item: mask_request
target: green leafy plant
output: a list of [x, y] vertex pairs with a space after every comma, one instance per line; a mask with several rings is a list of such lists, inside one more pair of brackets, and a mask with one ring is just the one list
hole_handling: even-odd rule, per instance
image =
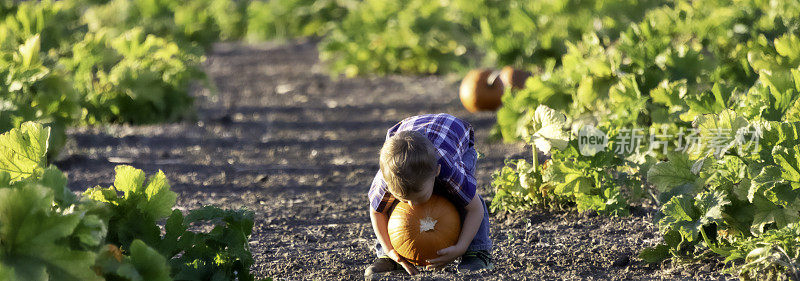
[[[204, 280], [225, 279], [254, 280], [249, 271], [254, 262], [249, 249], [249, 239], [253, 226], [253, 213], [241, 210], [224, 210], [211, 205], [203, 208], [191, 211], [184, 219], [178, 211], [174, 211], [167, 221], [166, 234], [159, 247], [160, 252], [171, 258], [170, 263], [174, 269], [178, 268], [175, 279]], [[197, 233], [187, 230], [188, 225], [211, 224], [215, 226], [209, 233]]]
[[112, 0], [105, 3], [86, 7], [81, 20], [92, 33], [105, 29], [114, 37], [134, 28], [141, 28], [144, 33], [164, 38], [184, 47], [200, 46], [206, 50], [210, 49], [213, 43], [223, 40], [234, 40], [242, 38], [246, 32], [247, 21], [246, 12], [248, 1], [226, 0], [194, 0], [190, 1], [178, 0]]
[[[57, 276], [59, 280], [216, 280], [254, 280], [248, 269], [254, 264], [248, 242], [253, 226], [253, 213], [245, 210], [224, 210], [211, 206], [191, 211], [185, 217], [180, 210], [173, 210], [177, 195], [169, 189], [169, 185], [162, 171], [151, 177], [145, 184], [145, 173], [130, 166], [118, 166], [113, 187], [106, 188], [97, 187], [86, 190], [82, 196], [75, 196], [67, 186], [67, 177], [56, 168], [46, 166], [47, 141], [50, 129], [33, 122], [27, 122], [0, 136], [0, 278], [12, 280], [48, 280]], [[197, 232], [189, 230], [189, 225], [214, 225], [210, 232]], [[164, 233], [158, 224], [166, 219]]]
[[[87, 189], [83, 194], [88, 198], [109, 204], [113, 214], [109, 219], [109, 233], [107, 240], [111, 243], [119, 245], [123, 248], [129, 248], [134, 239], [143, 239], [146, 244], [154, 245], [160, 242], [161, 232], [156, 222], [169, 216], [176, 201], [177, 194], [169, 190], [169, 186], [164, 173], [159, 173], [153, 176], [145, 183], [145, 173], [130, 166], [117, 166], [115, 170], [116, 174], [113, 187], [105, 188], [98, 187]], [[123, 193], [120, 197], [117, 192]]]
[[[86, 247], [99, 246], [99, 239], [94, 239], [106, 235], [102, 223], [97, 224], [97, 217], [82, 210], [70, 208], [76, 201], [73, 194], [66, 188], [66, 180], [56, 168], [45, 168], [49, 130], [36, 123], [27, 122], [18, 127], [0, 136], [0, 197], [0, 274], [4, 279], [17, 280], [48, 280], [50, 275], [55, 275], [64, 280], [103, 280], [90, 269], [94, 263], [95, 253]], [[88, 237], [82, 234], [93, 233]]]
[[798, 272], [800, 253], [798, 249], [800, 242], [797, 238], [800, 234], [797, 224], [791, 224], [784, 228], [771, 230], [758, 237], [752, 237], [742, 240], [733, 243], [727, 261], [742, 260], [745, 262], [738, 266], [731, 267], [728, 271], [738, 273], [741, 279], [746, 280], [779, 280], [788, 277], [787, 279], [797, 279], [800, 272]]
[[0, 188], [0, 208], [7, 211], [1, 216], [2, 228], [0, 234], [3, 255], [0, 262], [0, 275], [4, 275], [10, 280], [49, 280], [48, 276], [55, 275], [64, 280], [102, 280], [91, 269], [96, 255], [92, 252], [72, 249], [64, 240], [72, 234], [81, 221], [81, 214], [69, 214], [55, 211], [51, 209], [51, 203], [53, 199], [52, 191], [34, 184], [7, 186]]
[[647, 11], [666, 3], [668, 1], [567, 1], [534, 2], [526, 1], [456, 1], [458, 7], [466, 16], [465, 21], [471, 29], [476, 45], [487, 54], [483, 60], [488, 64], [513, 65], [521, 67], [535, 67], [551, 59], [562, 60], [561, 56], [568, 52], [571, 42], [579, 41], [585, 34], [595, 33], [606, 40], [614, 40], [619, 36], [619, 32], [632, 23], [639, 21]]
[[136, 239], [131, 243], [129, 255], [125, 255], [118, 247], [112, 244], [108, 244], [106, 249], [101, 249], [97, 256], [93, 268], [96, 272], [100, 272], [106, 279], [123, 280], [172, 280], [169, 275], [170, 270], [165, 257], [160, 254], [155, 250], [140, 240]]
[[[707, 248], [724, 256], [730, 256], [729, 244], [741, 238], [756, 237], [771, 229], [781, 229], [800, 220], [800, 207], [796, 190], [800, 187], [798, 168], [798, 124], [782, 122], [749, 122], [729, 109], [719, 114], [698, 116], [694, 125], [700, 129], [700, 135], [715, 134], [717, 143], [714, 148], [699, 145], [695, 153], [671, 154], [668, 162], [657, 163], [648, 171], [648, 178], [661, 192], [661, 200], [666, 203], [661, 207], [658, 223], [666, 243], [641, 253], [645, 260], [656, 261], [672, 255], [687, 258], [697, 255]], [[741, 141], [750, 139], [758, 132], [755, 128], [762, 129], [759, 142], [746, 151], [733, 146], [744, 145]], [[720, 135], [719, 132], [734, 132], [727, 135]]]
[[[344, 5], [348, 9], [343, 20], [331, 22], [333, 27], [322, 42], [320, 57], [329, 62], [334, 73], [343, 73], [349, 76], [372, 73], [383, 74], [399, 72], [404, 73], [437, 73], [462, 72], [477, 62], [486, 65], [515, 65], [519, 67], [533, 67], [551, 60], [557, 63], [568, 50], [570, 42], [579, 40], [587, 33], [598, 33], [605, 40], [615, 40], [622, 29], [642, 18], [646, 11], [663, 4], [667, 1], [630, 1], [626, 0], [604, 1], [559, 1], [545, 2], [484, 0], [478, 1], [466, 1], [460, 0], [437, 2], [411, 0], [388, 3], [376, 1], [366, 1]], [[300, 15], [299, 19], [305, 19], [303, 12], [323, 5], [296, 5], [301, 2], [294, 1], [277, 11], [289, 10]]]
[[340, 21], [347, 15], [349, 7], [359, 4], [358, 2], [347, 0], [327, 0], [321, 1], [299, 0], [278, 0], [274, 1], [251, 1], [247, 9], [247, 31], [246, 40], [251, 41], [262, 41], [272, 39], [288, 39], [300, 37], [322, 37], [326, 35], [336, 22]]
[[0, 74], [6, 82], [0, 89], [0, 100], [3, 104], [0, 114], [0, 131], [6, 131], [19, 126], [26, 121], [35, 121], [43, 123], [53, 128], [49, 141], [52, 154], [56, 154], [66, 142], [65, 128], [80, 116], [79, 98], [72, 88], [68, 73], [54, 67], [42, 57], [40, 36], [36, 35], [28, 39], [24, 44], [17, 46], [12, 43], [13, 49], [0, 49]]
[[[507, 161], [502, 170], [493, 174], [493, 184], [496, 194], [492, 204], [493, 210], [519, 211], [534, 206], [551, 207], [575, 204], [579, 212], [591, 210], [606, 214], [621, 215], [628, 214], [629, 201], [638, 200], [642, 195], [641, 182], [636, 175], [630, 175], [623, 169], [618, 169], [626, 160], [609, 150], [597, 151], [590, 157], [579, 152], [577, 141], [566, 128], [568, 124], [565, 115], [541, 104], [536, 110], [526, 116], [519, 130], [525, 136], [526, 142], [532, 145], [533, 161], [530, 163], [523, 159]], [[539, 150], [545, 155], [551, 154], [552, 159], [546, 161], [547, 165], [538, 164]]]
[[[114, 186], [107, 188], [97, 187], [85, 190], [84, 196], [94, 200], [106, 203], [112, 211], [108, 221], [108, 233], [107, 242], [128, 249], [136, 240], [152, 246], [169, 261], [175, 278], [185, 280], [201, 280], [223, 278], [227, 279], [252, 280], [249, 269], [253, 262], [249, 249], [248, 240], [253, 224], [253, 213], [242, 211], [227, 211], [211, 206], [192, 211], [186, 217], [178, 210], [173, 210], [177, 195], [170, 190], [164, 174], [160, 172], [145, 181], [145, 173], [130, 166], [117, 166]], [[216, 226], [208, 233], [196, 233], [186, 230], [190, 224], [210, 223]], [[163, 219], [167, 219], [164, 236], [156, 223]]]
[[519, 130], [526, 136], [526, 140], [532, 147], [532, 159], [531, 163], [524, 159], [508, 160], [502, 170], [494, 173], [492, 185], [495, 189], [496, 194], [492, 202], [492, 210], [502, 210], [517, 211], [535, 206], [550, 207], [558, 206], [559, 201], [564, 201], [553, 192], [551, 185], [543, 181], [543, 174], [546, 168], [539, 163], [537, 149], [549, 154], [551, 148], [564, 149], [570, 137], [564, 130], [566, 123], [566, 116], [541, 104], [535, 111], [528, 112], [525, 122], [521, 122]]
[[494, 172], [492, 176], [492, 183], [495, 193], [490, 206], [492, 212], [496, 212], [502, 210], [514, 212], [538, 208], [542, 209], [564, 207], [562, 203], [567, 200], [556, 197], [549, 185], [543, 183], [541, 179], [541, 171], [545, 168], [543, 167], [536, 169], [526, 159], [507, 159], [502, 169]]
[[[660, 261], [666, 258], [689, 259], [715, 254], [735, 260], [745, 259], [746, 266], [740, 269], [753, 277], [757, 269], [773, 275], [794, 274], [794, 262], [785, 247], [763, 246], [748, 259], [746, 254], [734, 254], [739, 241], [758, 241], [766, 234], [784, 230], [800, 220], [798, 174], [797, 111], [799, 62], [796, 54], [800, 41], [791, 30], [797, 30], [793, 15], [800, 11], [796, 5], [785, 5], [780, 12], [755, 1], [746, 1], [736, 6], [710, 1], [676, 1], [675, 5], [648, 10], [641, 22], [630, 25], [615, 41], [606, 41], [603, 36], [584, 35], [580, 41], [569, 44], [559, 66], [552, 61], [527, 82], [526, 89], [505, 93], [503, 107], [498, 112], [498, 130], [507, 141], [528, 141], [533, 131], [524, 129], [536, 108], [542, 105], [551, 106], [565, 112], [574, 133], [585, 124], [597, 125], [613, 137], [626, 128], [637, 127], [702, 140], [696, 145], [677, 147], [670, 144], [646, 154], [618, 155], [600, 151], [592, 157], [582, 156], [575, 145], [553, 151], [550, 165], [542, 176], [542, 183], [550, 183], [555, 194], [575, 201], [578, 209], [619, 210], [618, 199], [641, 192], [639, 177], [655, 188], [652, 199], [661, 206], [656, 218], [664, 242], [642, 252], [640, 257], [648, 261]], [[501, 173], [507, 178], [504, 189], [524, 190], [512, 167], [506, 166]], [[506, 205], [527, 202], [517, 197], [513, 200], [505, 199]], [[739, 43], [729, 40], [731, 32], [739, 39]], [[772, 15], [764, 17], [763, 11], [772, 11]], [[709, 13], [717, 14], [713, 20], [708, 19]], [[669, 160], [650, 164], [653, 159]], [[611, 141], [612, 148], [621, 144]]]
[[[659, 124], [688, 128], [695, 116], [718, 112], [733, 105], [731, 97], [744, 95], [740, 90], [751, 88], [757, 80], [764, 81], [761, 88], [752, 88], [760, 95], [752, 95], [751, 109], [756, 110], [771, 99], [782, 99], [777, 105], [782, 109], [762, 110], [747, 115], [760, 114], [777, 122], [776, 117], [797, 115], [791, 109], [796, 101], [791, 78], [788, 66], [793, 63], [792, 52], [796, 40], [789, 34], [783, 35], [762, 29], [746, 29], [746, 24], [756, 22], [762, 15], [758, 11], [774, 9], [751, 1], [739, 7], [711, 1], [696, 2], [679, 1], [673, 6], [665, 6], [648, 10], [640, 22], [633, 23], [620, 32], [618, 40], [613, 41], [599, 33], [585, 33], [579, 38], [565, 43], [566, 50], [559, 58], [561, 65], [551, 61], [530, 79], [526, 89], [504, 96], [504, 106], [498, 112], [498, 130], [506, 141], [519, 141], [521, 136], [515, 129], [526, 108], [535, 108], [539, 103], [564, 111], [569, 116], [591, 115], [619, 126], [634, 125], [646, 127]], [[791, 21], [789, 14], [796, 12], [796, 7], [775, 13]], [[744, 43], [731, 45], [729, 38], [731, 31]], [[769, 89], [768, 79], [780, 87]], [[719, 15], [712, 20], [708, 17], [710, 12]], [[764, 68], [774, 76], [764, 73]], [[775, 67], [785, 69], [779, 72]]]
[[[6, 80], [0, 92], [0, 131], [4, 132], [27, 121], [36, 121], [51, 127], [49, 157], [54, 157], [66, 141], [65, 128], [79, 121], [88, 124], [116, 122], [147, 123], [179, 120], [192, 118], [192, 100], [188, 94], [189, 83], [195, 80], [207, 81], [199, 65], [203, 59], [203, 51], [192, 43], [177, 43], [149, 34], [158, 32], [159, 20], [148, 21], [148, 31], [138, 30], [130, 31], [114, 22], [125, 23], [126, 15], [115, 14], [105, 17], [108, 21], [80, 20], [93, 18], [104, 7], [137, 5], [139, 11], [134, 17], [145, 15], [159, 17], [169, 11], [167, 3], [147, 1], [130, 1], [113, 4], [88, 1], [43, 1], [17, 3], [9, 6], [0, 25], [0, 73]], [[241, 37], [244, 33], [243, 15], [236, 21], [234, 12], [237, 2], [209, 1], [210, 9], [214, 11], [216, 22], [233, 37]], [[222, 35], [218, 34], [209, 40], [218, 41]], [[172, 28], [173, 23], [162, 26]]]
[[118, 122], [135, 123], [139, 124], [188, 119], [193, 116], [193, 100], [188, 94], [189, 82], [206, 79], [200, 67], [203, 58], [201, 50], [181, 47], [162, 38], [146, 34], [140, 29], [133, 29], [113, 38], [106, 32], [88, 33], [85, 38], [73, 47], [73, 56], [62, 60], [63, 64], [73, 73], [76, 81], [76, 88], [82, 96], [82, 106], [84, 110], [83, 122], [89, 124]]
[[53, 52], [62, 53], [68, 50], [70, 43], [79, 39], [82, 33], [81, 27], [78, 23], [79, 12], [73, 1], [56, 1], [46, 0], [34, 2], [21, 2], [14, 6], [15, 12], [4, 15], [4, 20], [0, 24], [1, 40], [5, 46], [20, 45], [34, 37], [39, 37], [41, 49], [46, 53]]
[[322, 41], [320, 45], [320, 58], [328, 63], [331, 70], [334, 74], [342, 73], [349, 76], [371, 73], [376, 74], [384, 74], [400, 72], [407, 73], [442, 73], [462, 71], [469, 65], [468, 52], [474, 46], [470, 43], [468, 33], [463, 26], [458, 24], [461, 20], [456, 9], [445, 7], [438, 2], [414, 0], [392, 1], [374, 1], [370, 0], [361, 2], [348, 11], [347, 15], [338, 23]]
[[[554, 185], [553, 192], [558, 195], [570, 198], [576, 203], [578, 211], [594, 210], [601, 214], [622, 215], [629, 215], [629, 203], [641, 197], [641, 182], [626, 174], [614, 170], [615, 166], [622, 164], [623, 160], [606, 151], [600, 152], [591, 157], [581, 156], [577, 148], [577, 143], [573, 142], [566, 151], [559, 151], [553, 154], [552, 166], [544, 176], [544, 180]], [[631, 190], [631, 194], [625, 194], [625, 189]]]

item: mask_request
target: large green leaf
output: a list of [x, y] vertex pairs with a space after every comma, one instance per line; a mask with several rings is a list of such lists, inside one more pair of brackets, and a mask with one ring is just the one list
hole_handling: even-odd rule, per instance
[[695, 161], [689, 160], [688, 154], [678, 153], [669, 153], [668, 156], [669, 161], [657, 163], [650, 168], [647, 173], [647, 180], [654, 185], [661, 192], [666, 192], [676, 187], [686, 184], [690, 184], [696, 186], [695, 182], [700, 178], [692, 169], [693, 165], [695, 165]]
[[[791, 122], [800, 122], [800, 98], [798, 98], [791, 104], [790, 104], [789, 108], [783, 116], [782, 120], [786, 121]], [[800, 81], [800, 77], [796, 77], [796, 81]]]
[[654, 103], [660, 103], [670, 107], [683, 105], [685, 102], [682, 100], [687, 93], [687, 81], [685, 80], [675, 81], [671, 82], [667, 80], [663, 80], [658, 86], [650, 91], [650, 96]]
[[105, 241], [105, 239], [107, 232], [107, 222], [98, 215], [91, 214], [87, 215], [85, 213], [79, 225], [75, 229], [72, 235], [74, 237], [82, 244], [92, 247], [98, 246]]
[[[768, 94], [762, 92], [760, 96], [764, 105], [761, 116], [768, 120], [781, 121], [790, 121], [796, 117], [798, 109], [794, 107], [800, 99], [800, 90], [796, 88], [798, 81], [794, 80], [800, 78], [797, 69], [791, 69], [793, 70], [771, 71], [762, 70], [759, 74], [759, 82], [768, 88]], [[754, 88], [763, 92], [764, 90], [758, 88], [757, 84]]]
[[80, 222], [81, 218], [79, 214], [62, 215], [51, 211], [53, 199], [52, 193], [49, 189], [32, 184], [9, 189], [0, 189], [0, 250], [5, 254], [0, 257], [0, 265], [13, 269], [13, 280], [103, 280], [90, 268], [94, 263], [94, 254], [90, 252], [72, 250], [65, 241], [66, 237], [70, 235]]
[[151, 176], [144, 191], [146, 195], [147, 201], [146, 205], [139, 207], [156, 218], [163, 218], [169, 216], [172, 211], [172, 207], [175, 205], [177, 198], [177, 194], [170, 190], [170, 186], [166, 177], [162, 171], [160, 171], [155, 175]]
[[659, 244], [654, 247], [650, 248], [646, 248], [637, 256], [641, 259], [648, 263], [655, 263], [660, 262], [669, 257], [669, 246], [665, 244]]
[[[748, 167], [742, 159], [735, 156], [727, 155], [720, 159], [711, 158], [711, 157], [702, 159], [703, 164], [701, 168], [699, 163], [693, 167], [699, 170], [701, 178], [703, 178], [706, 186], [710, 187], [711, 190], [730, 190], [735, 192], [736, 186], [749, 181], [747, 170]], [[739, 198], [747, 198], [745, 196]]]
[[41, 46], [40, 36], [37, 34], [27, 40], [24, 44], [19, 47], [19, 52], [21, 56], [22, 60], [22, 67], [30, 67], [39, 64], [40, 45]]
[[142, 187], [144, 183], [145, 179], [145, 174], [143, 171], [127, 165], [121, 165], [114, 168], [116, 174], [114, 182], [114, 186], [118, 192], [120, 191], [126, 194], [136, 194], [142, 192]]
[[[109, 204], [112, 210], [108, 226], [108, 242], [117, 244], [124, 248], [128, 248], [134, 239], [139, 239], [155, 246], [161, 238], [160, 228], [156, 225], [157, 221], [170, 215], [177, 198], [177, 194], [171, 190], [163, 172], [158, 173], [150, 177], [147, 183], [144, 182], [145, 175], [142, 171], [129, 166], [119, 166], [115, 169], [117, 173], [113, 186], [108, 188], [97, 187], [85, 190], [84, 194], [91, 199]], [[117, 195], [118, 190], [123, 192], [122, 196]]]
[[566, 116], [562, 113], [556, 111], [544, 105], [539, 105], [532, 115], [522, 131], [526, 140], [534, 145], [541, 151], [548, 153], [552, 147], [559, 149], [565, 149], [569, 140], [569, 135], [565, 130], [566, 124]]
[[722, 158], [723, 155], [737, 144], [737, 135], [741, 134], [738, 130], [748, 127], [749, 123], [746, 119], [740, 116], [733, 110], [727, 109], [718, 114], [710, 114], [697, 116], [693, 122], [693, 126], [698, 129], [701, 139], [698, 149], [690, 149], [690, 155], [695, 159], [712, 154], [717, 158]]
[[[787, 147], [793, 147], [800, 144], [800, 122], [762, 122], [758, 124], [762, 127], [762, 134], [760, 144], [766, 147], [774, 147], [780, 145]], [[767, 149], [763, 149], [767, 154], [771, 156], [771, 151]], [[769, 157], [765, 157], [764, 158], [769, 159]]]
[[183, 254], [178, 260], [185, 265], [203, 265], [199, 268], [192, 266], [183, 266], [176, 275], [176, 279], [189, 276], [201, 276], [201, 279], [216, 279], [220, 275], [219, 268], [226, 268], [228, 276], [237, 276], [239, 280], [253, 280], [253, 276], [249, 272], [249, 267], [254, 263], [249, 249], [248, 238], [252, 231], [253, 223], [253, 213], [245, 210], [224, 210], [214, 206], [208, 206], [200, 209], [191, 211], [186, 217], [185, 223], [190, 225], [196, 223], [215, 223], [214, 229], [207, 233], [201, 233], [193, 234], [187, 231], [186, 236], [194, 236], [194, 246]]
[[719, 114], [729, 107], [727, 105], [731, 95], [736, 89], [730, 86], [718, 83], [715, 83], [710, 91], [705, 91], [695, 95], [689, 95], [683, 100], [688, 107], [688, 111], [680, 115], [680, 118], [685, 121], [691, 121], [703, 114]]
[[778, 38], [774, 39], [774, 46], [777, 53], [782, 56], [788, 58], [790, 62], [796, 63], [800, 62], [800, 38], [796, 35], [791, 33], [787, 33]]
[[758, 173], [753, 175], [753, 176], [749, 190], [747, 194], [747, 200], [752, 203], [756, 195], [763, 192], [765, 190], [769, 190], [773, 188], [776, 184], [780, 184], [784, 181], [781, 177], [781, 172], [779, 167], [771, 165], [762, 168]]
[[609, 97], [609, 108], [614, 115], [611, 119], [619, 119], [624, 124], [628, 124], [633, 121], [638, 117], [640, 112], [645, 112], [649, 98], [643, 96], [636, 79], [636, 75], [625, 75], [620, 77], [617, 83], [610, 87], [608, 95]]
[[[777, 146], [772, 150], [773, 159], [781, 171], [781, 178], [794, 183], [800, 183], [800, 146], [789, 148], [781, 146]], [[800, 186], [796, 187], [800, 188]]]
[[800, 221], [800, 211], [797, 205], [793, 204], [787, 208], [776, 204], [764, 197], [756, 195], [753, 202], [756, 207], [756, 210], [750, 232], [757, 236], [765, 231], [766, 224], [775, 224], [776, 229], [785, 227], [791, 223], [795, 223]]
[[679, 195], [672, 198], [662, 206], [661, 211], [665, 216], [659, 220], [659, 225], [663, 227], [667, 226], [671, 229], [679, 230], [682, 233], [687, 233], [689, 237], [695, 237], [693, 233], [694, 226], [693, 222], [698, 216], [697, 211], [694, 207], [692, 197], [689, 195]]
[[130, 253], [130, 262], [135, 268], [143, 281], [147, 280], [160, 281], [166, 281], [171, 280], [170, 275], [170, 268], [165, 257], [147, 245], [142, 241], [137, 239], [131, 244]]
[[752, 178], [747, 195], [747, 199], [758, 207], [757, 215], [759, 222], [753, 225], [754, 231], [761, 232], [764, 224], [772, 222], [777, 222], [792, 221], [795, 216], [787, 209], [800, 209], [800, 175], [798, 172], [797, 147], [792, 148], [788, 148], [778, 145], [771, 151], [776, 165], [761, 165], [753, 164], [750, 171]]
[[122, 198], [116, 198], [115, 194], [110, 192], [112, 189], [95, 189], [87, 190], [88, 194], [94, 199], [99, 201], [108, 200], [115, 204], [122, 204], [134, 206], [149, 218], [153, 220], [166, 217], [171, 213], [177, 199], [177, 194], [171, 190], [168, 182], [164, 173], [160, 171], [149, 178], [145, 186], [145, 176], [144, 172], [131, 166], [123, 165], [115, 167], [116, 175], [114, 182], [114, 188], [118, 191], [122, 191], [124, 194]]
[[[191, 247], [193, 243], [190, 235], [184, 235], [188, 227], [184, 222], [184, 217], [181, 211], [176, 209], [172, 213], [167, 220], [165, 226], [165, 233], [158, 245], [158, 251], [168, 257], [173, 257], [185, 248]], [[184, 244], [188, 243], [188, 245]]]
[[556, 194], [566, 196], [573, 196], [577, 193], [588, 193], [592, 188], [593, 179], [581, 169], [575, 169], [567, 166], [565, 163], [558, 162], [551, 165], [545, 172], [543, 176], [544, 177], [544, 181], [553, 183], [556, 186], [554, 190]]
[[53, 166], [51, 166], [44, 170], [39, 180], [39, 184], [52, 189], [53, 191], [55, 203], [59, 206], [67, 207], [77, 202], [77, 198], [67, 186], [67, 177], [59, 170]]
[[723, 191], [717, 191], [712, 193], [708, 192], [702, 193], [695, 197], [695, 205], [700, 212], [701, 215], [698, 220], [698, 225], [706, 225], [711, 223], [720, 221], [723, 217], [723, 207], [730, 204], [730, 203]]
[[703, 226], [713, 223], [721, 222], [723, 218], [723, 207], [731, 203], [720, 190], [715, 192], [703, 192], [694, 197], [685, 194], [672, 197], [669, 202], [663, 205], [661, 209], [663, 216], [659, 221], [659, 228], [665, 233], [671, 230], [677, 230], [685, 240], [689, 242], [697, 241]]
[[0, 170], [10, 174], [12, 182], [21, 180], [37, 174], [46, 166], [46, 157], [50, 128], [44, 128], [39, 124], [32, 122], [25, 122], [17, 129], [13, 129], [1, 135], [0, 136]]

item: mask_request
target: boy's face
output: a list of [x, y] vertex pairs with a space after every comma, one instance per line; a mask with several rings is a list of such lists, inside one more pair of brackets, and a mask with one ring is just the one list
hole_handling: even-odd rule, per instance
[[429, 200], [432, 194], [433, 189], [436, 176], [439, 174], [441, 166], [437, 164], [437, 172], [432, 176], [428, 179], [423, 182], [422, 187], [420, 191], [408, 194], [404, 197], [398, 197], [398, 199], [412, 206], [423, 204]]

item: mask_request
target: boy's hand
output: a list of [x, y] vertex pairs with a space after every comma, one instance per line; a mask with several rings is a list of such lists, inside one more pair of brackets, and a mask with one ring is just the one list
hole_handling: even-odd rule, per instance
[[393, 249], [386, 254], [390, 257], [390, 258], [402, 266], [410, 275], [414, 275], [419, 274], [419, 272], [416, 267], [401, 256]]
[[427, 261], [432, 264], [425, 267], [428, 269], [437, 269], [443, 267], [453, 261], [460, 256], [462, 256], [466, 251], [466, 247], [462, 247], [455, 245], [450, 247], [442, 249], [436, 252], [441, 256]]

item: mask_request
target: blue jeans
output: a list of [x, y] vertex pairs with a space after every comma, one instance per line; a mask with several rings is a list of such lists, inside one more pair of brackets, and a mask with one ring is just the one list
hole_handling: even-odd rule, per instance
[[[490, 230], [488, 208], [485, 202], [476, 190], [475, 198], [479, 199], [483, 203], [484, 209], [484, 213], [482, 221], [478, 231], [468, 247], [466, 251], [474, 251], [483, 250], [490, 252], [492, 245], [492, 243], [489, 230]], [[476, 169], [477, 151], [473, 148], [471, 148], [462, 155], [462, 159], [469, 173], [475, 174]], [[379, 257], [384, 257], [388, 255], [383, 250], [381, 244], [376, 240], [373, 248], [375, 253]]]

